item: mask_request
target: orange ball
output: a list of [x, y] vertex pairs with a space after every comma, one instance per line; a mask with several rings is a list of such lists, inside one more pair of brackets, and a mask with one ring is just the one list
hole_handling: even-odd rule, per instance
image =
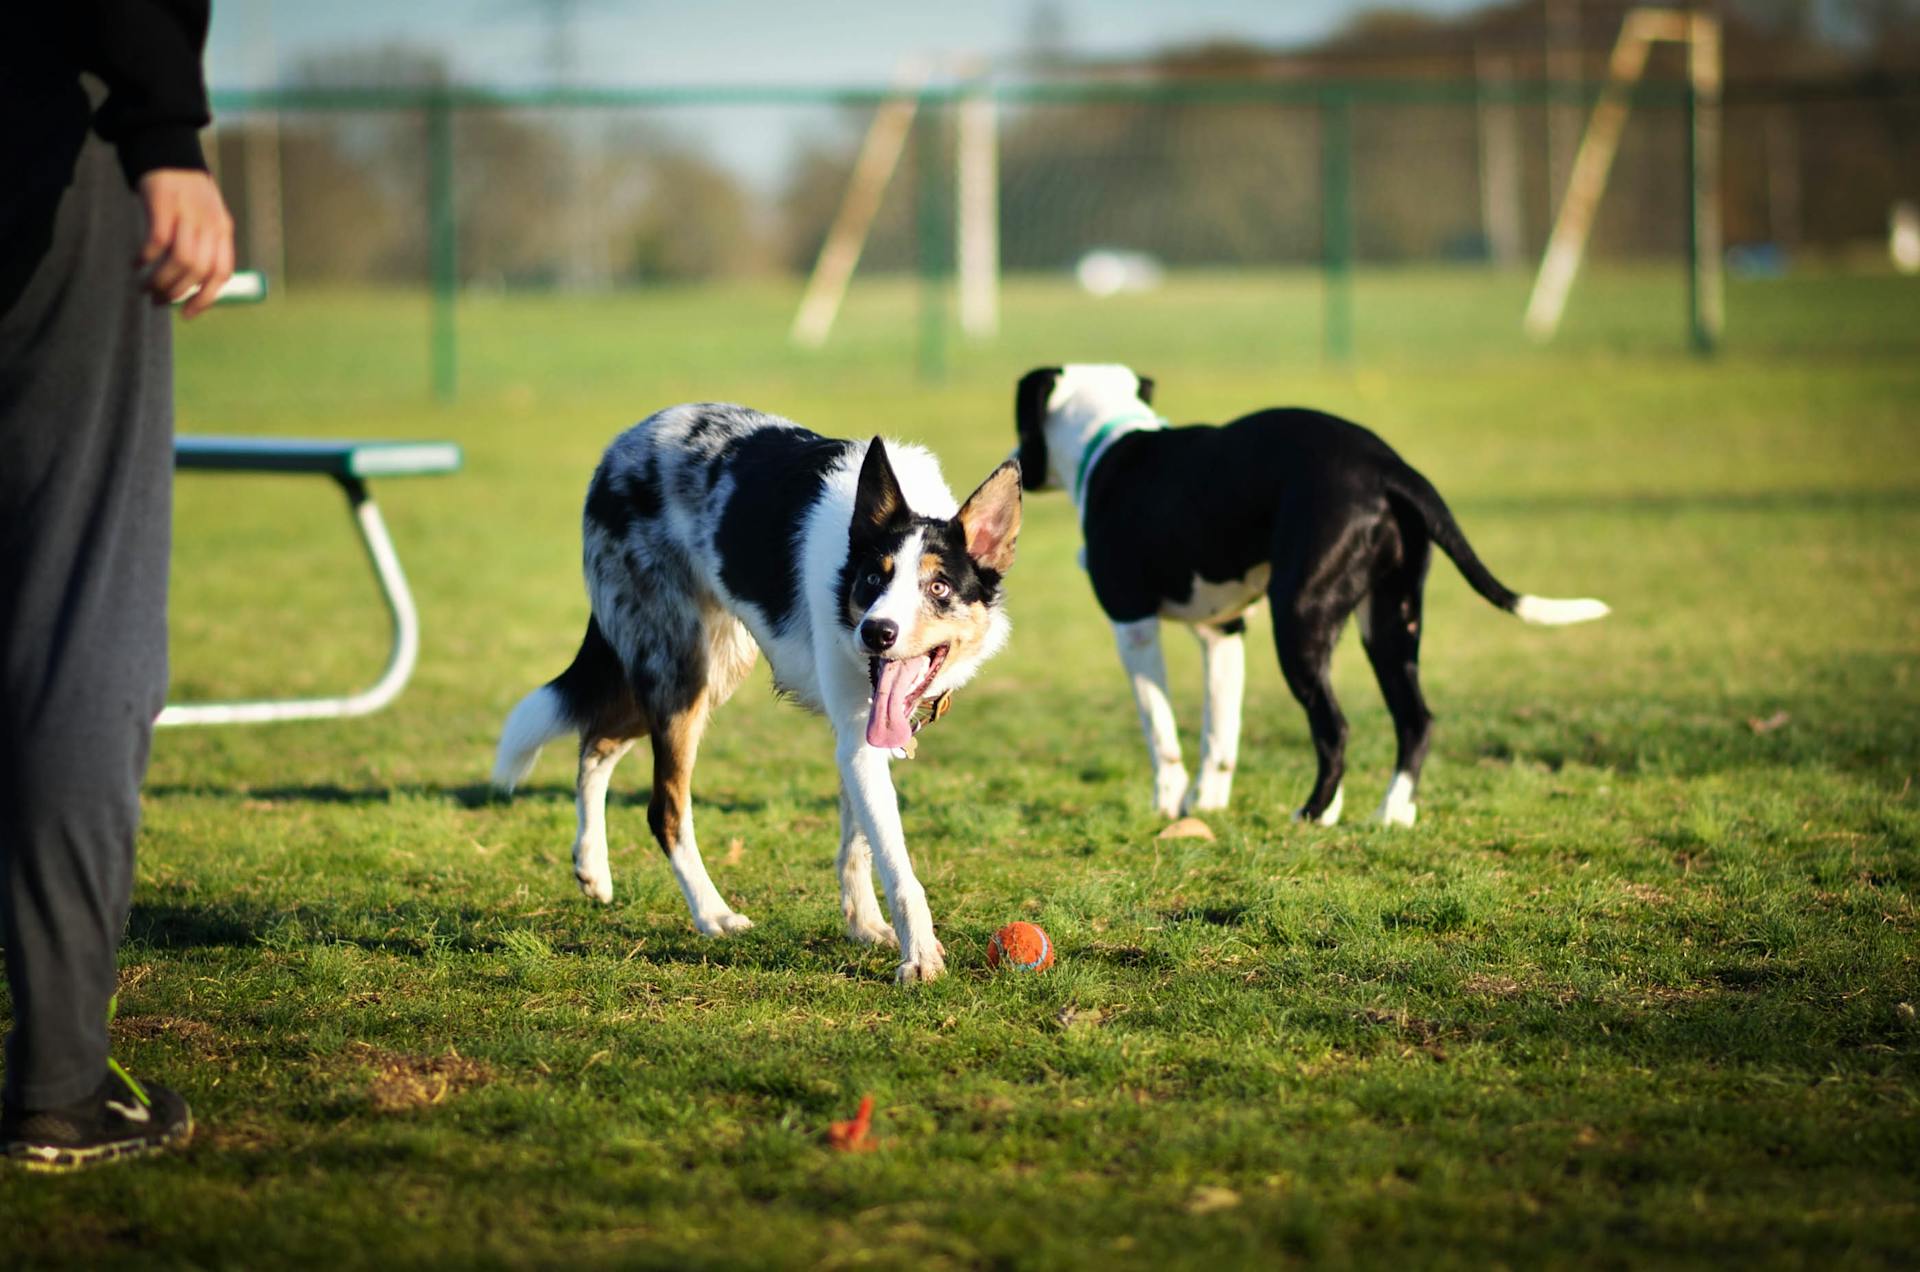
[[1041, 972], [1054, 963], [1054, 951], [1050, 938], [1038, 925], [1022, 921], [1006, 924], [992, 935], [987, 952], [988, 967], [998, 968], [1003, 965], [1014, 970], [1032, 972]]

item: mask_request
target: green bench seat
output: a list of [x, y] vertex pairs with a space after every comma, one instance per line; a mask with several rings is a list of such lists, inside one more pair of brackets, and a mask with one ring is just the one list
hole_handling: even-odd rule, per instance
[[457, 443], [438, 441], [295, 439], [248, 437], [180, 436], [175, 441], [176, 470], [249, 475], [311, 475], [333, 479], [343, 490], [392, 620], [392, 646], [387, 668], [374, 684], [360, 692], [337, 697], [167, 704], [156, 721], [159, 726], [246, 723], [355, 716], [379, 710], [395, 698], [410, 677], [419, 652], [419, 617], [388, 530], [366, 483], [371, 479], [448, 474], [458, 471], [463, 455]]
[[270, 473], [312, 473], [341, 479], [446, 474], [458, 471], [462, 461], [461, 448], [452, 442], [367, 441], [249, 437], [179, 436], [175, 444], [176, 467], [185, 470]]

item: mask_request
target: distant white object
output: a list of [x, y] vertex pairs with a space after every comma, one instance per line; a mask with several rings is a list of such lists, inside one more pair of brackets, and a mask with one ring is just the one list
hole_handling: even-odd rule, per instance
[[1895, 268], [1903, 274], [1920, 273], [1920, 207], [1910, 201], [1901, 200], [1894, 203], [1890, 209], [1889, 226], [1889, 248], [1891, 260]]
[[1156, 258], [1145, 252], [1108, 249], [1095, 249], [1084, 254], [1075, 267], [1075, 275], [1080, 286], [1092, 296], [1106, 297], [1122, 293], [1148, 292], [1157, 289], [1163, 281], [1164, 269]]

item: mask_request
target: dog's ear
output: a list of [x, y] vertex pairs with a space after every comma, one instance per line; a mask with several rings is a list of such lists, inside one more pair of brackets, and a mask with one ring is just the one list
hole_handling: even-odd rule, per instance
[[1022, 464], [1009, 459], [995, 469], [967, 499], [955, 517], [964, 532], [967, 555], [979, 566], [1003, 575], [1011, 568], [1015, 554], [1015, 542], [1020, 528], [1022, 507]]
[[1156, 385], [1154, 377], [1136, 375], [1138, 383], [1137, 395], [1143, 404], [1151, 405]]
[[883, 440], [877, 436], [872, 439], [866, 452], [857, 482], [851, 530], [856, 535], [883, 531], [909, 521], [911, 515], [887, 455]]
[[1048, 459], [1044, 429], [1047, 415], [1047, 405], [1062, 371], [1061, 367], [1042, 367], [1028, 372], [1019, 382], [1016, 393], [1016, 426], [1019, 444], [1018, 456], [1024, 489], [1039, 490], [1045, 487], [1048, 471]]

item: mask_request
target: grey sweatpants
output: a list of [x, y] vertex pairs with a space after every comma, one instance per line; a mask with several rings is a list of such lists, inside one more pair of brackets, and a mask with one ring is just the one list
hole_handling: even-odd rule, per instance
[[41, 1108], [77, 1100], [101, 1082], [107, 1057], [106, 1010], [116, 982], [117, 949], [129, 911], [140, 786], [166, 681], [166, 601], [172, 478], [171, 315], [138, 290], [134, 261], [145, 232], [144, 212], [106, 145], [90, 135], [79, 145], [70, 185], [0, 192], [0, 931], [14, 1023], [6, 1041], [4, 1099], [14, 1107]]

